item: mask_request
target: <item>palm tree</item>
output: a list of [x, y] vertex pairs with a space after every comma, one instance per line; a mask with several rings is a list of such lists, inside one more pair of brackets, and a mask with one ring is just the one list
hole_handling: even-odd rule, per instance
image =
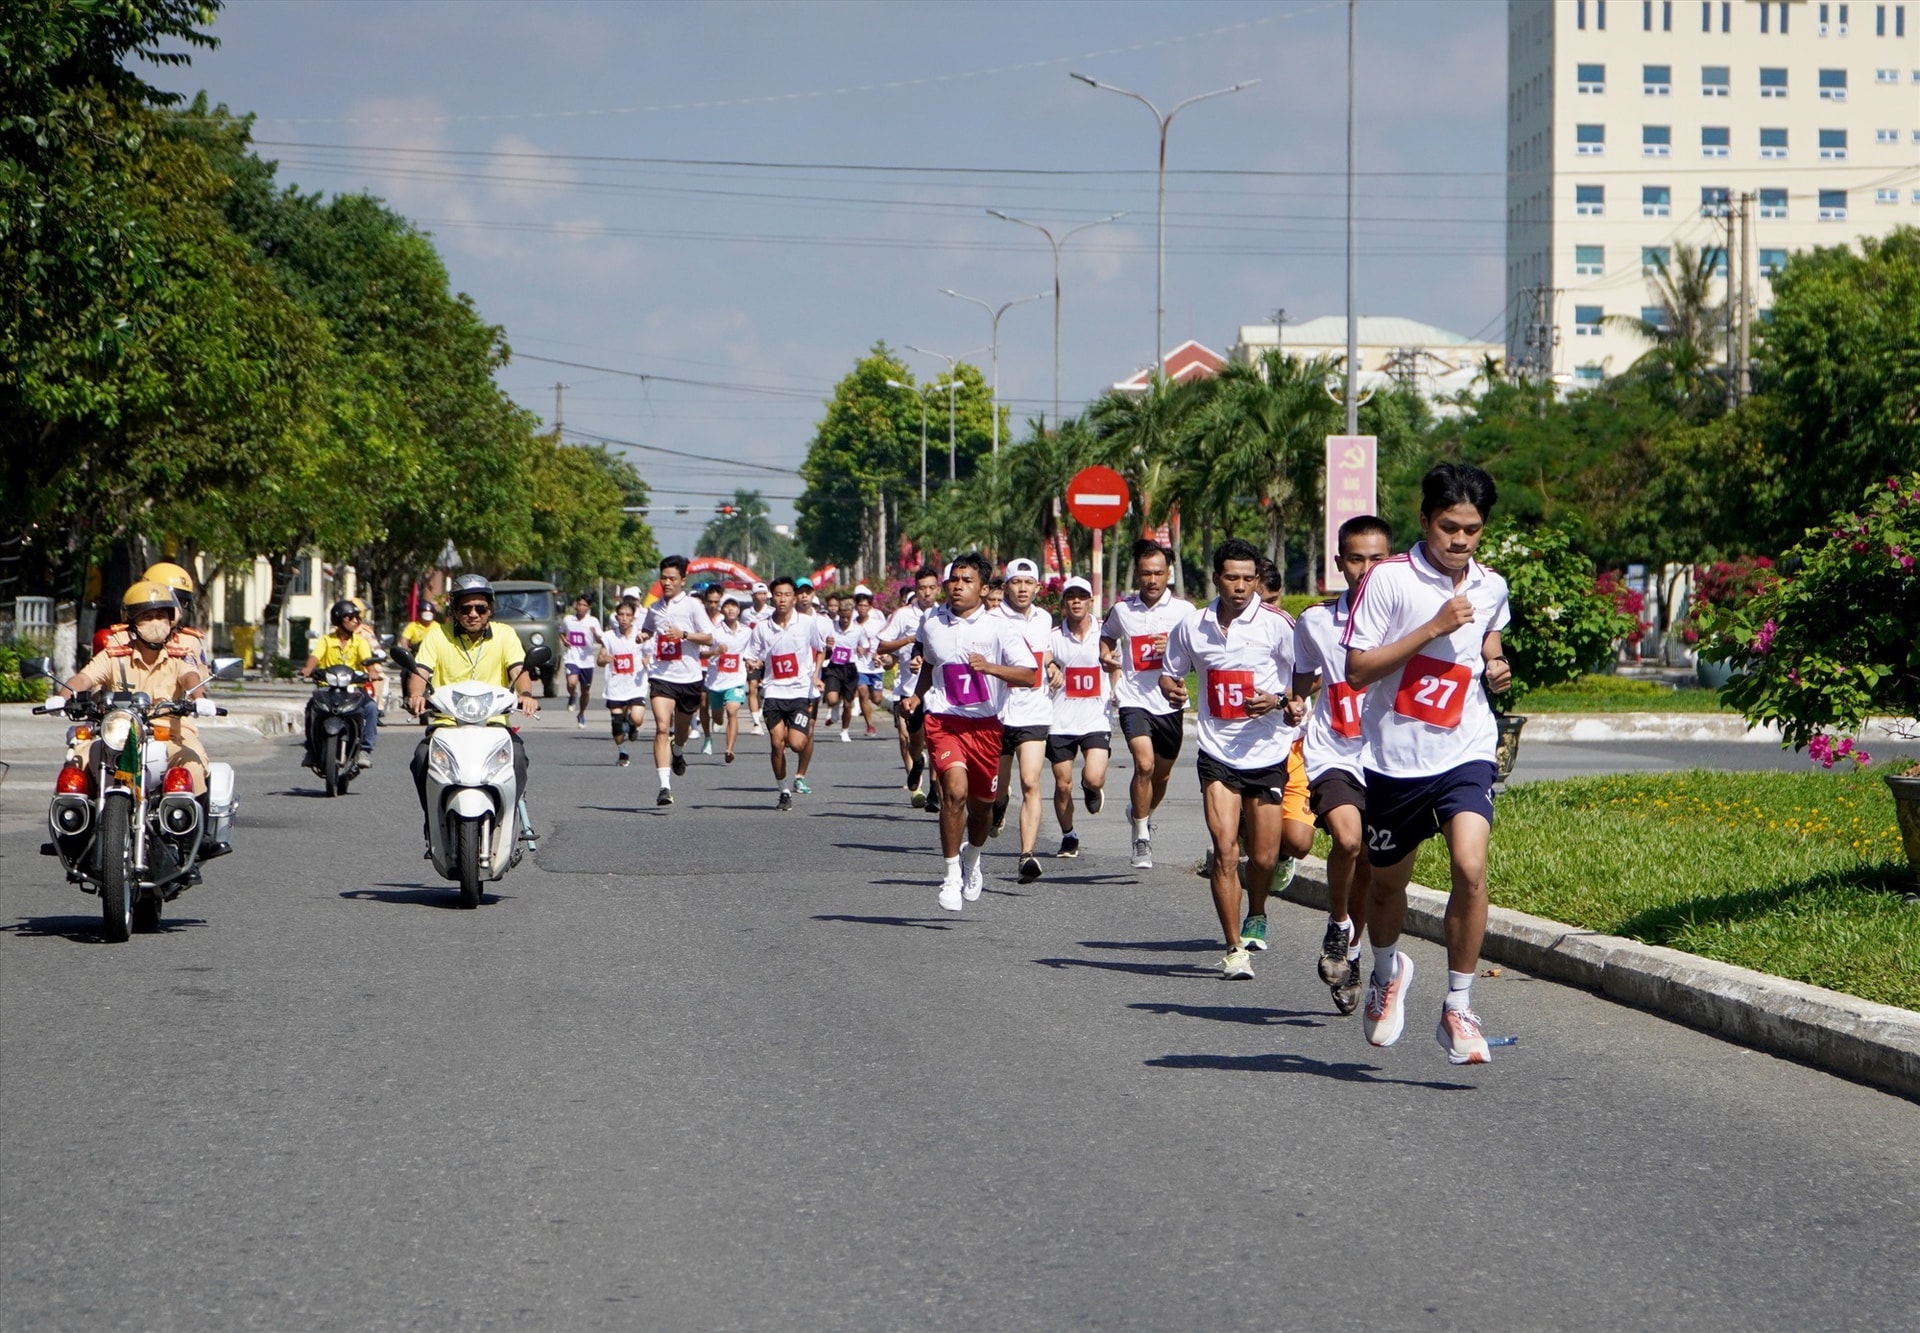
[[[1114, 468], [1126, 479], [1136, 498], [1139, 532], [1163, 522], [1179, 498], [1175, 486], [1190, 416], [1198, 399], [1193, 385], [1169, 382], [1157, 374], [1142, 393], [1111, 391], [1089, 406], [1085, 419], [1095, 441], [1094, 460]], [[1122, 530], [1113, 533], [1112, 554], [1116, 569]], [[1176, 580], [1183, 584], [1179, 561], [1175, 560]]]
[[1713, 413], [1723, 396], [1714, 364], [1717, 337], [1725, 322], [1725, 305], [1713, 300], [1714, 273], [1724, 266], [1724, 248], [1710, 245], [1698, 247], [1676, 242], [1670, 259], [1655, 252], [1648, 284], [1659, 319], [1622, 315], [1606, 316], [1607, 324], [1631, 330], [1652, 345], [1626, 372], [1631, 377], [1666, 387], [1666, 395], [1681, 414], [1696, 420]]
[[719, 516], [709, 522], [702, 532], [696, 547], [696, 553], [731, 560], [752, 567], [756, 559], [771, 549], [777, 536], [770, 521], [768, 507], [758, 490], [736, 489], [731, 503], [723, 502]]

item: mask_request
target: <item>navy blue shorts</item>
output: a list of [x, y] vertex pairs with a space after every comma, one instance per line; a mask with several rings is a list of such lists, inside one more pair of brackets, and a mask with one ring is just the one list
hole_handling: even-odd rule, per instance
[[1445, 823], [1460, 812], [1480, 813], [1491, 825], [1493, 821], [1492, 787], [1496, 772], [1493, 761], [1471, 761], [1439, 775], [1397, 779], [1370, 769], [1365, 772], [1365, 802], [1364, 821], [1368, 860], [1372, 866], [1392, 866], [1415, 854], [1423, 841], [1440, 834]]

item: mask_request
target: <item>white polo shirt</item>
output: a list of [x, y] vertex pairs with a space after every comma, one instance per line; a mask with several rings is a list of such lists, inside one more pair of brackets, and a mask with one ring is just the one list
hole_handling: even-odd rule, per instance
[[641, 640], [641, 632], [637, 625], [630, 636], [620, 635], [617, 625], [604, 631], [601, 637], [601, 645], [608, 655], [604, 697], [608, 704], [642, 701], [648, 694], [648, 675], [645, 648]]
[[1494, 760], [1498, 729], [1480, 677], [1485, 667], [1482, 647], [1485, 636], [1510, 624], [1507, 584], [1501, 576], [1474, 560], [1457, 588], [1451, 575], [1428, 562], [1423, 541], [1406, 553], [1376, 564], [1355, 592], [1343, 645], [1351, 652], [1390, 645], [1428, 623], [1456, 593], [1464, 593], [1474, 605], [1473, 619], [1448, 636], [1425, 645], [1402, 669], [1367, 687], [1362, 720], [1372, 770], [1394, 778], [1436, 776], [1470, 762]]
[[751, 628], [770, 616], [774, 613], [774, 608], [770, 602], [763, 606], [755, 607], [750, 604], [742, 608], [741, 621]]
[[663, 629], [672, 628], [688, 633], [706, 634], [711, 632], [712, 623], [701, 601], [689, 593], [683, 592], [670, 600], [663, 599], [648, 609], [645, 628], [656, 636], [653, 646], [654, 668], [653, 677], [664, 682], [683, 684], [700, 682], [703, 676], [697, 645], [678, 640], [666, 640], [658, 637]]
[[1310, 782], [1333, 770], [1343, 770], [1359, 781], [1366, 767], [1362, 714], [1365, 695], [1352, 689], [1346, 682], [1346, 650], [1342, 643], [1351, 613], [1350, 592], [1307, 608], [1296, 618], [1294, 677], [1304, 685], [1308, 677], [1318, 674], [1321, 685], [1302, 727], [1302, 755]]
[[880, 634], [881, 641], [906, 639], [910, 642], [892, 654], [897, 670], [893, 693], [895, 698], [904, 698], [912, 692], [916, 683], [915, 675], [909, 669], [920, 627], [927, 612], [921, 608], [916, 600], [910, 600], [895, 611]]
[[1283, 706], [1257, 717], [1248, 717], [1244, 704], [1254, 691], [1283, 695], [1293, 670], [1294, 622], [1285, 613], [1266, 606], [1256, 598], [1227, 626], [1220, 625], [1218, 599], [1173, 631], [1169, 638], [1163, 674], [1182, 680], [1190, 670], [1199, 676], [1198, 741], [1202, 751], [1234, 769], [1250, 771], [1286, 766], [1298, 728], [1287, 725]]
[[887, 624], [887, 619], [878, 609], [870, 608], [864, 617], [856, 615], [854, 624], [860, 628], [866, 636], [862, 649], [856, 654], [854, 665], [860, 673], [873, 676], [882, 672], [884, 664], [877, 650]]
[[1075, 637], [1064, 621], [1049, 635], [1048, 653], [1061, 670], [1061, 687], [1052, 694], [1051, 735], [1069, 737], [1108, 733], [1111, 729], [1106, 707], [1111, 694], [1109, 673], [1100, 662], [1100, 625], [1090, 620], [1085, 637]]
[[[1000, 717], [1007, 727], [1050, 727], [1052, 719], [1052, 699], [1044, 680], [1044, 674], [1038, 674], [1034, 686], [1009, 686]], [[1030, 606], [1024, 617], [1004, 603], [997, 614], [1007, 622], [1013, 634], [1025, 645], [1038, 673], [1043, 669], [1053, 629], [1052, 617], [1038, 605]]]
[[811, 697], [817, 654], [824, 649], [824, 635], [816, 618], [794, 610], [784, 627], [771, 615], [754, 627], [747, 642], [746, 656], [763, 664], [762, 696], [764, 700], [789, 703], [802, 702]]
[[993, 665], [1031, 665], [1032, 656], [1016, 626], [1004, 617], [990, 613], [983, 603], [968, 616], [959, 616], [944, 604], [925, 614], [917, 635], [928, 683], [923, 704], [930, 715], [991, 719], [999, 717], [1008, 691], [1007, 683], [995, 676], [975, 670], [969, 664], [970, 655], [977, 652]]
[[1175, 596], [1169, 586], [1158, 603], [1150, 607], [1142, 601], [1137, 592], [1114, 604], [1101, 629], [1101, 638], [1116, 642], [1122, 667], [1114, 691], [1120, 708], [1140, 708], [1158, 715], [1178, 711], [1157, 689], [1163, 663], [1151, 644], [1156, 635], [1168, 635], [1196, 614], [1193, 604]]
[[563, 667], [591, 668], [595, 664], [597, 643], [606, 632], [597, 617], [590, 614], [584, 617], [567, 616], [562, 620], [561, 637], [565, 646]]
[[714, 643], [706, 654], [706, 689], [718, 692], [746, 685], [745, 657], [747, 645], [752, 635], [752, 628], [741, 621], [730, 631], [723, 621], [713, 626]]
[[828, 663], [859, 671], [862, 658], [871, 659], [874, 644], [877, 640], [870, 629], [856, 620], [843, 624], [836, 620], [822, 618], [828, 645]]

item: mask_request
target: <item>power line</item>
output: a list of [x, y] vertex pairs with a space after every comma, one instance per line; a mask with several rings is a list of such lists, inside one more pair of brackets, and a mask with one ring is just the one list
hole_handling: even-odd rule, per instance
[[743, 469], [766, 472], [786, 476], [801, 476], [796, 469], [696, 454], [664, 447], [606, 436], [569, 427], [564, 430], [567, 435], [597, 443], [658, 453], [699, 462], [716, 464], [731, 469]]
[[652, 382], [728, 391], [760, 394], [769, 396], [817, 399], [819, 393], [805, 390], [662, 375], [587, 364], [555, 358], [544, 357], [529, 353], [516, 353], [514, 359], [593, 371], [609, 375]]

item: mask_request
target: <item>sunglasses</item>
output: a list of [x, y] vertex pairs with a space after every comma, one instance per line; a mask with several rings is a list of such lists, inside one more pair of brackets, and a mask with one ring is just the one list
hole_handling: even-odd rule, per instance
[[463, 617], [486, 614], [490, 612], [492, 608], [486, 603], [476, 602], [457, 607], [457, 614]]

